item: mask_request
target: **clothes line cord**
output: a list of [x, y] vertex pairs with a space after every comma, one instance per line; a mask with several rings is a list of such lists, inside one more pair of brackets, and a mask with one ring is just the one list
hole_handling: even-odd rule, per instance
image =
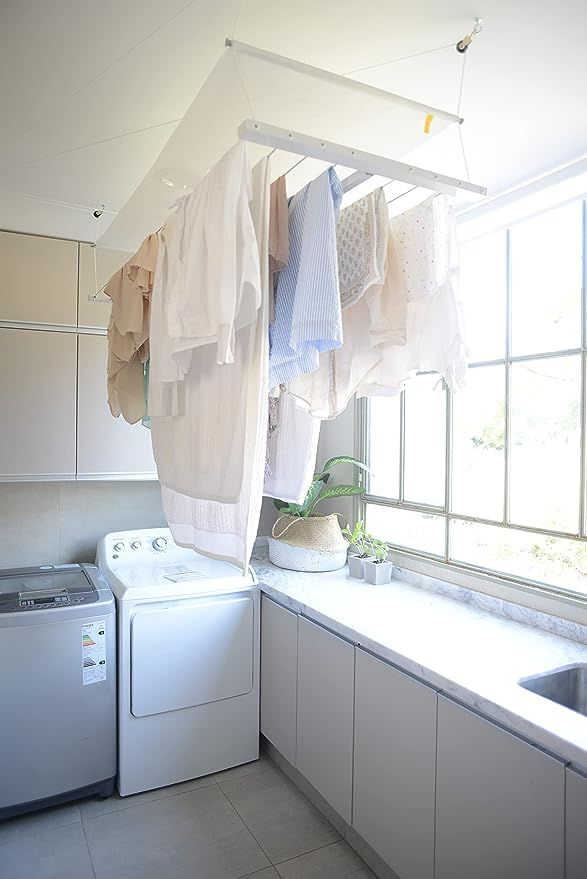
[[454, 43], [441, 46], [431, 49], [422, 51], [408, 55], [390, 59], [389, 60], [372, 65], [347, 71], [346, 71], [340, 75], [347, 76], [354, 74], [365, 72], [415, 58], [442, 51], [449, 48], [454, 49]]

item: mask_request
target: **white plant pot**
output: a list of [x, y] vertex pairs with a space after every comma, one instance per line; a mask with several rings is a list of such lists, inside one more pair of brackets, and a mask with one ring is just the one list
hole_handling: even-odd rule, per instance
[[363, 561], [364, 579], [371, 584], [376, 585], [386, 584], [390, 582], [393, 568], [393, 563], [388, 561], [377, 563], [373, 559], [368, 559]]
[[269, 537], [269, 557], [272, 563], [279, 567], [291, 570], [305, 572], [323, 572], [336, 570], [342, 568], [346, 562], [347, 552], [346, 548], [329, 551], [319, 550], [295, 546], [278, 539]]
[[364, 564], [367, 558], [362, 558], [356, 554], [350, 554], [348, 558], [349, 576], [360, 580], [364, 579]]

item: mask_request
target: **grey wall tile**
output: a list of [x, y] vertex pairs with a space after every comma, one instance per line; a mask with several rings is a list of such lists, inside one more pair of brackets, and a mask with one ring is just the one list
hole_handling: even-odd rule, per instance
[[114, 531], [166, 526], [161, 506], [160, 491], [158, 482], [80, 482], [73, 483], [60, 483], [60, 562], [94, 562], [97, 541], [105, 534]]
[[59, 563], [59, 483], [1, 483], [0, 488], [0, 568]]

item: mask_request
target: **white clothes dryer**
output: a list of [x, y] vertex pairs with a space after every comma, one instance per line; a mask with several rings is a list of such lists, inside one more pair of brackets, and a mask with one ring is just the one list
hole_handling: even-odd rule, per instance
[[119, 673], [118, 685], [119, 791], [122, 796], [169, 785], [208, 774], [257, 759], [259, 743], [259, 666], [260, 614], [259, 591], [252, 571], [245, 573], [225, 562], [212, 560], [175, 544], [169, 528], [110, 533], [99, 542], [96, 561], [117, 600]]

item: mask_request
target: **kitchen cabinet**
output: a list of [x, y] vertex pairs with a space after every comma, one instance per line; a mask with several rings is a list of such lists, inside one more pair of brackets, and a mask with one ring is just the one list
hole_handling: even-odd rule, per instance
[[261, 605], [261, 692], [260, 727], [263, 734], [292, 765], [296, 765], [297, 680], [298, 649], [297, 638], [298, 618], [295, 614], [263, 595]]
[[106, 284], [112, 275], [131, 257], [130, 253], [93, 246], [82, 242], [79, 251], [78, 319], [78, 325], [83, 328], [106, 328], [109, 322], [111, 306], [109, 297], [102, 291], [102, 287]]
[[36, 330], [0, 328], [0, 410], [2, 414], [2, 427], [0, 431], [0, 480], [13, 481], [40, 479], [71, 479], [75, 477], [76, 457], [76, 333]]
[[107, 340], [104, 335], [90, 335], [80, 334], [78, 357], [78, 397], [77, 402], [78, 420], [77, 471], [78, 479], [143, 479], [156, 477], [156, 468], [153, 456], [150, 430], [140, 424], [129, 425], [122, 417], [113, 418], [108, 408], [106, 382]]
[[78, 242], [7, 232], [0, 232], [0, 321], [75, 327], [77, 306]]
[[353, 826], [362, 837], [402, 879], [433, 879], [434, 863], [435, 785], [437, 696], [435, 691], [360, 649], [356, 649]]
[[584, 879], [587, 874], [587, 777], [567, 767], [566, 775], [566, 879]]
[[297, 768], [348, 824], [351, 820], [354, 693], [354, 646], [301, 616], [298, 622], [298, 694], [297, 717]]
[[564, 871], [564, 825], [565, 769], [562, 763], [506, 731], [446, 698], [438, 696], [438, 709], [436, 824], [436, 879], [522, 879], [562, 879]]

